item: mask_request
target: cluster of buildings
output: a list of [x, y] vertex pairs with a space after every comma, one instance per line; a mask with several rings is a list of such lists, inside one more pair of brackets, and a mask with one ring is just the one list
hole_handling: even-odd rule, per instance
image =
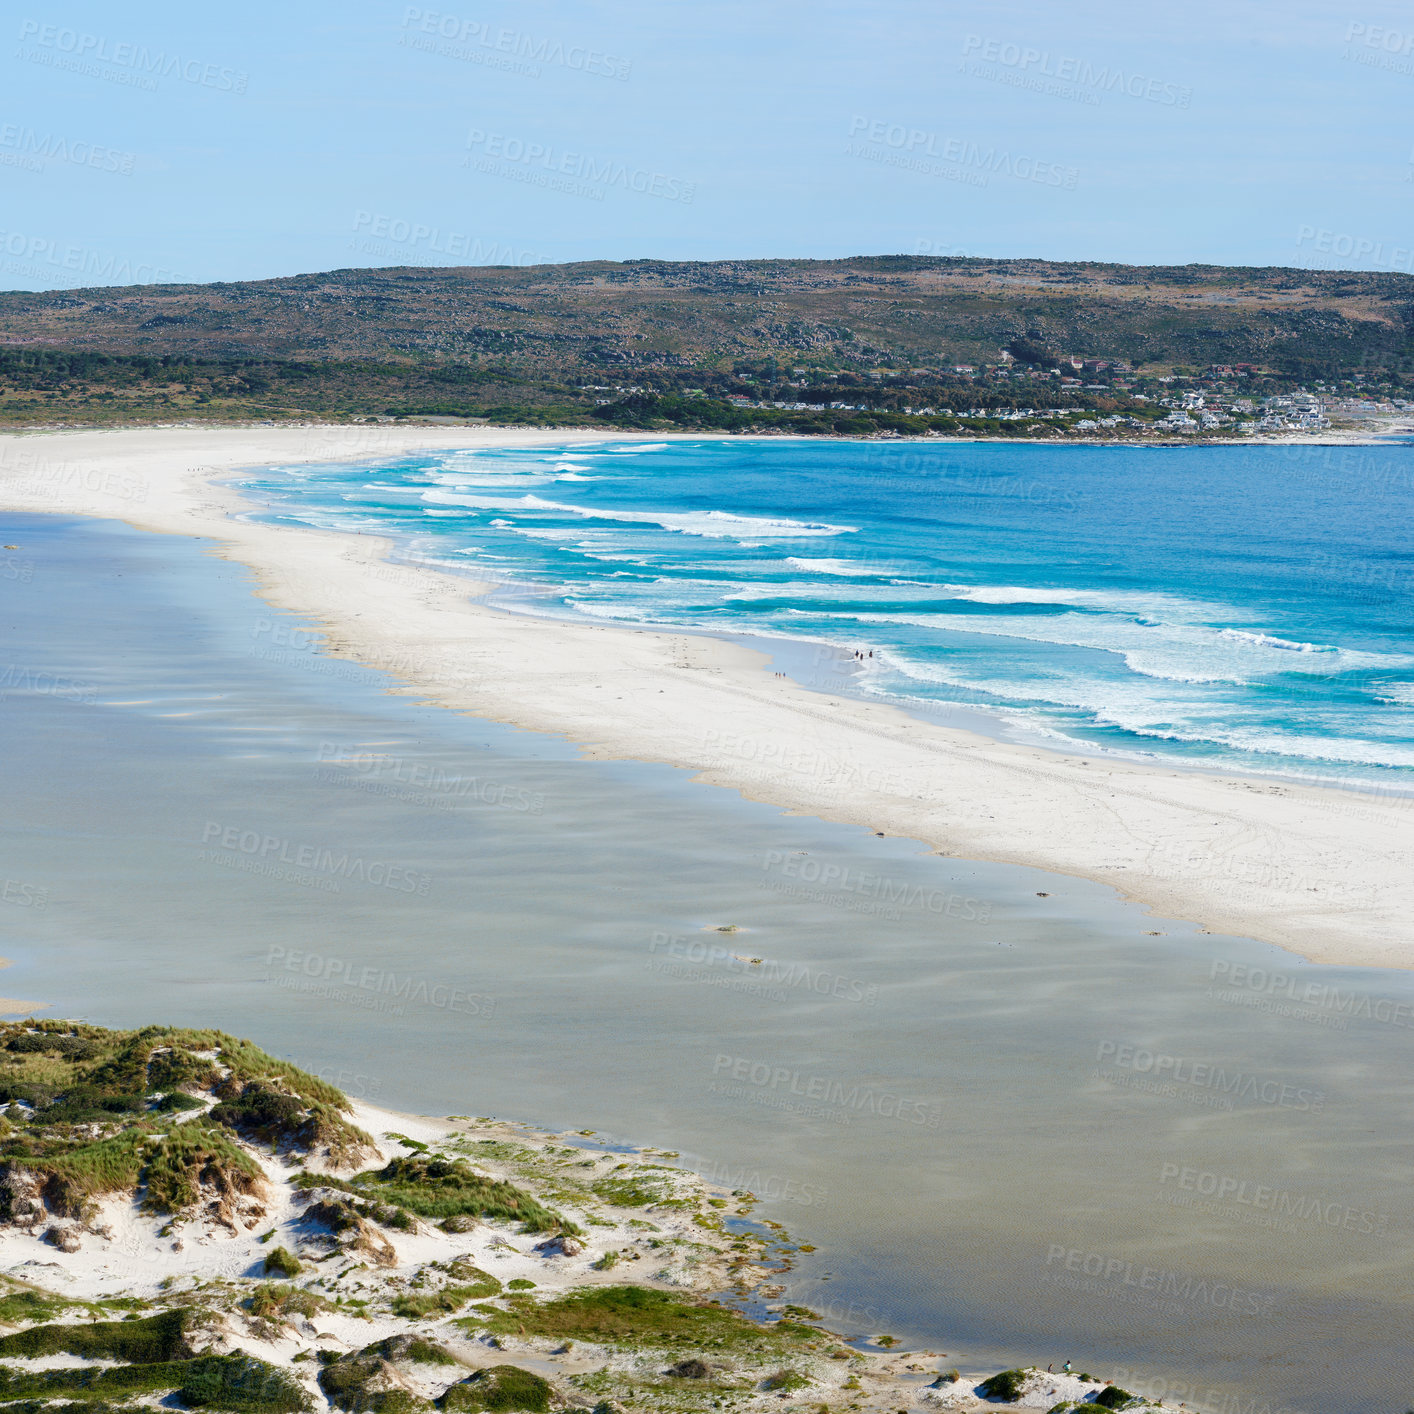
[[[1414, 413], [1414, 403], [1360, 395], [1360, 375], [1342, 393], [1319, 382], [1314, 392], [1301, 389], [1260, 397], [1254, 384], [1251, 396], [1243, 396], [1239, 379], [1269, 377], [1260, 366], [1249, 364], [1213, 365], [1203, 377], [1181, 371], [1171, 374], [1135, 379], [1131, 365], [1121, 360], [1063, 357], [1055, 370], [1008, 366], [1012, 356], [1006, 353], [1000, 365], [955, 365], [945, 369], [915, 369], [908, 372], [920, 378], [951, 374], [957, 382], [1010, 381], [1014, 393], [1020, 379], [1045, 380], [1046, 386], [1072, 392], [1088, 388], [1129, 404], [1129, 411], [1104, 414], [1070, 407], [945, 407], [919, 402], [894, 408], [908, 415], [986, 419], [999, 422], [1066, 419], [1064, 424], [1084, 434], [1113, 429], [1152, 435], [1217, 433], [1250, 434], [1328, 429], [1331, 416]], [[828, 401], [772, 400], [742, 392], [728, 394], [725, 400], [737, 407], [799, 412], [878, 411], [878, 404], [861, 388], [862, 396]], [[875, 384], [908, 376], [897, 370], [871, 370], [862, 379]], [[807, 388], [807, 369], [795, 368], [790, 388]], [[640, 388], [585, 387], [586, 392], [623, 394]], [[704, 389], [686, 388], [684, 396], [704, 396]], [[741, 379], [750, 384], [757, 380], [743, 373]], [[1070, 373], [1102, 381], [1086, 382]], [[924, 391], [909, 383], [908, 391]]]
[[1317, 395], [1302, 391], [1268, 397], [1259, 404], [1252, 399], [1242, 398], [1230, 402], [1210, 391], [1189, 389], [1177, 397], [1161, 399], [1161, 405], [1171, 409], [1166, 416], [1153, 425], [1166, 431], [1195, 432], [1231, 427], [1245, 434], [1268, 431], [1328, 428], [1329, 420], [1321, 399]]

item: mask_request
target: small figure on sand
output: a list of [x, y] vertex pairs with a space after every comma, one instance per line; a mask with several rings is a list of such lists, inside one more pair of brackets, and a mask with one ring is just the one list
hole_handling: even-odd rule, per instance
[[1071, 1374], [1072, 1366], [1071, 1361], [1067, 1359], [1063, 1365], [1063, 1372], [1067, 1374]]

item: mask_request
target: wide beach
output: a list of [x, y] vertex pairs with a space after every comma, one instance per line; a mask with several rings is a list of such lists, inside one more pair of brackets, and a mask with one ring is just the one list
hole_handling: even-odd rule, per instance
[[588, 757], [663, 762], [694, 771], [698, 779], [797, 812], [920, 840], [948, 856], [1032, 866], [1107, 884], [1162, 915], [1269, 942], [1318, 962], [1404, 968], [1414, 961], [1407, 928], [1414, 892], [1407, 860], [1414, 848], [1414, 813], [1408, 800], [1062, 754], [933, 724], [885, 706], [814, 692], [767, 671], [765, 654], [719, 639], [509, 615], [473, 602], [478, 586], [464, 577], [387, 561], [388, 541], [273, 526], [238, 517], [253, 508], [220, 481], [240, 467], [307, 461], [356, 460], [421, 448], [556, 444], [557, 434], [514, 431], [312, 427], [235, 430], [164, 429], [13, 436], [0, 441], [0, 505], [12, 510], [110, 517], [158, 533], [208, 537], [223, 555], [248, 566], [272, 611], [271, 642], [322, 633], [326, 652], [387, 672], [410, 693], [451, 708], [567, 738]]

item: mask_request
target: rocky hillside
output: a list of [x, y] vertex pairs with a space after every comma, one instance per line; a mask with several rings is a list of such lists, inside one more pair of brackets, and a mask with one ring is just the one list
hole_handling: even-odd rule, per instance
[[1141, 267], [1086, 263], [899, 256], [824, 261], [598, 262], [532, 267], [354, 269], [251, 282], [0, 294], [0, 343], [163, 355], [349, 360], [426, 359], [505, 363], [538, 375], [646, 366], [709, 368], [764, 358], [844, 367], [989, 362], [1019, 338], [1068, 354], [1132, 363], [1389, 366], [1409, 357], [1414, 329], [1414, 277], [1403, 274], [1209, 266]]

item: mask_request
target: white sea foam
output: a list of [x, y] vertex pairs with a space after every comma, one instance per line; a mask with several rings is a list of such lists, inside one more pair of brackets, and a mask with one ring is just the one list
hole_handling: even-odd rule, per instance
[[888, 574], [888, 570], [858, 562], [837, 559], [819, 558], [787, 557], [785, 563], [808, 572], [845, 576], [873, 576]]
[[1288, 640], [1267, 634], [1226, 628], [1220, 631], [1223, 635], [1244, 643], [1256, 645], [1261, 647], [1306, 653], [1328, 653], [1341, 651], [1332, 646]]
[[1371, 693], [1377, 700], [1392, 704], [1414, 706], [1414, 683], [1382, 683], [1370, 689]]
[[1230, 606], [1191, 600], [1181, 596], [1155, 592], [1005, 585], [967, 585], [947, 583], [937, 586], [940, 597], [951, 597], [984, 604], [1000, 605], [1062, 605], [1076, 608], [1193, 621], [1239, 617], [1239, 612]]
[[[992, 699], [993, 709], [1014, 710], [1023, 702], [1034, 708], [1080, 712], [1095, 726], [1113, 728], [1135, 737], [1240, 752], [1352, 765], [1414, 767], [1414, 747], [1372, 739], [1280, 731], [1264, 720], [1259, 725], [1244, 725], [1244, 719], [1264, 714], [1226, 702], [1218, 703], [1198, 694], [1177, 695], [1155, 683], [1071, 674], [1031, 678], [998, 678], [935, 662], [920, 662], [903, 653], [882, 649], [875, 660], [909, 680], [964, 689]], [[864, 689], [877, 696], [898, 697], [897, 682], [868, 682]], [[1046, 720], [1025, 711], [1025, 721], [1033, 728]]]
[[733, 538], [748, 543], [771, 539], [790, 539], [840, 535], [854, 531], [857, 527], [774, 518], [742, 516], [716, 510], [697, 512], [611, 510], [578, 506], [549, 500], [530, 494], [515, 499], [459, 494], [446, 490], [430, 490], [422, 493], [422, 500], [477, 509], [517, 510], [559, 513], [589, 519], [656, 526], [672, 532], [711, 538]]
[[1322, 676], [1359, 669], [1398, 669], [1414, 666], [1414, 658], [1333, 648], [1321, 652], [1308, 667], [1303, 661], [1308, 655], [1293, 653], [1284, 640], [1268, 641], [1268, 636], [1250, 633], [1236, 634], [1202, 625], [1139, 621], [1126, 617], [1074, 613], [1042, 616], [938, 615], [849, 613], [840, 615], [861, 622], [915, 627], [943, 634], [971, 634], [1094, 650], [1120, 655], [1129, 671], [1142, 676], [1195, 684], [1226, 683], [1241, 686], [1278, 673], [1302, 672]]

